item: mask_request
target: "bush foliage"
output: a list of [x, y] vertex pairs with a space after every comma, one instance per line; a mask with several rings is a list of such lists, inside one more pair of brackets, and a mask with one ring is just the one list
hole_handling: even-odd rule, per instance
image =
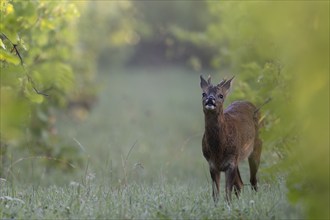
[[69, 168], [70, 160], [75, 157], [68, 151], [68, 147], [59, 142], [55, 125], [56, 120], [55, 111], [66, 106], [71, 93], [74, 91], [77, 74], [73, 71], [71, 58], [75, 56], [74, 52], [77, 35], [74, 31], [79, 14], [77, 8], [74, 4], [66, 2], [36, 1], [1, 1], [1, 85], [1, 159], [3, 165], [10, 160], [18, 159], [13, 155], [6, 155], [5, 152], [14, 148], [20, 148], [20, 151], [27, 152], [30, 156], [42, 155], [49, 158], [60, 158], [61, 163], [55, 163], [51, 165], [60, 165], [65, 169]]

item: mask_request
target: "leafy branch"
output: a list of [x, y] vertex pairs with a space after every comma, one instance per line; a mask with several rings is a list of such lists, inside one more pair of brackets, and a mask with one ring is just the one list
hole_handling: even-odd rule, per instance
[[[13, 43], [5, 34], [1, 32], [0, 35], [0, 39], [3, 41], [7, 40], [12, 46], [11, 53], [13, 52], [17, 55], [20, 60], [20, 63], [25, 72], [26, 75], [28, 80], [31, 84], [33, 89], [38, 95], [49, 96], [49, 95], [44, 92], [46, 91], [41, 91], [36, 88], [35, 83], [35, 82], [30, 75], [24, 65], [24, 62], [22, 57], [18, 49], [18, 44]], [[51, 88], [47, 89], [45, 90], [50, 90]]]

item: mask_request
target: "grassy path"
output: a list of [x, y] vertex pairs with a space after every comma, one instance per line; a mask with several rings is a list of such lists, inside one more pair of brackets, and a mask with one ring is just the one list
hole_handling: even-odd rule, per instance
[[[201, 140], [203, 129], [203, 116], [201, 110], [199, 84], [199, 75], [179, 68], [154, 69], [128, 69], [109, 74], [105, 72], [100, 74], [99, 83], [100, 96], [97, 104], [86, 121], [78, 122], [65, 115], [59, 118], [59, 131], [71, 145], [81, 148], [81, 153], [88, 162], [73, 175], [38, 173], [36, 169], [33, 173], [34, 182], [26, 183], [16, 180], [12, 181], [0, 180], [0, 219], [16, 218], [21, 219], [176, 219], [287, 219], [300, 217], [298, 210], [290, 206], [285, 196], [285, 185], [281, 179], [270, 181], [264, 169], [267, 165], [263, 160], [259, 174], [260, 184], [260, 191], [256, 194], [246, 185], [240, 199], [235, 199], [230, 207], [222, 199], [216, 207], [212, 200], [207, 165], [201, 153]], [[249, 178], [246, 163], [242, 163], [242, 179], [247, 184]], [[223, 189], [224, 185], [222, 176], [221, 195], [224, 195]], [[42, 182], [54, 182], [45, 186]], [[29, 170], [26, 175], [32, 175]]]

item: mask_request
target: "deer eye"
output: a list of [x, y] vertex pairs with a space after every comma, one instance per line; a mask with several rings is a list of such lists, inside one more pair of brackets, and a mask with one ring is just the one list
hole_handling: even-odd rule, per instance
[[204, 98], [208, 95], [204, 92], [202, 94], [203, 99]]
[[218, 97], [222, 99], [223, 99], [223, 95], [221, 94], [219, 94]]

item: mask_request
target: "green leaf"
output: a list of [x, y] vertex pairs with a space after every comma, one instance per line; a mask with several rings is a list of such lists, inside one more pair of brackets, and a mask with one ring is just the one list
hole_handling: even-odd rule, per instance
[[31, 101], [35, 103], [42, 103], [44, 100], [44, 96], [40, 94], [37, 93], [31, 84], [32, 83], [28, 83], [24, 90], [24, 93], [27, 98]]
[[4, 50], [0, 50], [0, 60], [3, 61], [16, 65], [18, 65], [20, 63], [20, 59], [16, 56]]
[[4, 49], [6, 50], [6, 47], [1, 38], [0, 41], [0, 46]]

